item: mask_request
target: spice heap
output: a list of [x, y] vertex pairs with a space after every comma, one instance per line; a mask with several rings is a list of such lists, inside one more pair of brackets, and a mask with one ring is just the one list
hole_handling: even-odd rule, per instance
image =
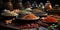
[[39, 27], [39, 24], [35, 23], [30, 23], [32, 24], [26, 23], [28, 24], [22, 24], [18, 25], [20, 24], [16, 25], [19, 26], [19, 27], [24, 29], [25, 28], [35, 28]]
[[17, 16], [18, 14], [13, 11], [7, 10], [3, 10], [5, 11], [1, 14], [4, 16]]
[[38, 17], [33, 14], [29, 14], [25, 16], [24, 15], [23, 19], [38, 19]]
[[55, 18], [50, 16], [48, 16], [44, 18], [43, 21], [44, 22], [49, 22], [52, 23], [50, 22], [55, 23], [59, 21]]

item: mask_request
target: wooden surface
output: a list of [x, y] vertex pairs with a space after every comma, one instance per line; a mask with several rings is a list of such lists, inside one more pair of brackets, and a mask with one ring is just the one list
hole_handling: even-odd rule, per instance
[[[9, 24], [7, 25], [3, 23], [0, 23], [0, 26], [11, 29], [17, 30], [21, 30], [20, 27], [16, 26], [13, 25], [15, 24]], [[34, 30], [35, 29], [35, 30], [39, 29], [39, 26], [38, 28], [32, 28], [29, 30]], [[43, 28], [43, 25], [45, 26], [47, 25], [43, 23], [42, 25], [42, 21], [41, 23], [40, 21], [41, 24], [40, 24]], [[41, 29], [41, 26], [40, 28]], [[44, 26], [44, 28], [45, 28], [45, 27]]]

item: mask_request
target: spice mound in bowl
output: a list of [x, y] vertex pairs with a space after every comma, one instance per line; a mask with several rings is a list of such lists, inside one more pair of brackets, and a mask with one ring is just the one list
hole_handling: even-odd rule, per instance
[[40, 18], [38, 17], [33, 14], [29, 14], [25, 16], [21, 19], [30, 20], [36, 20]]

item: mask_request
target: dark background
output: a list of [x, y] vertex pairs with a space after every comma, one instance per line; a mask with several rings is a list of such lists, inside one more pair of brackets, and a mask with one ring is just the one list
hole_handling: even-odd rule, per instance
[[[48, 1], [47, 0], [22, 0], [23, 4], [24, 3], [28, 1], [30, 1], [32, 3], [35, 1], [39, 4], [41, 2], [45, 3], [44, 4]], [[60, 0], [49, 0], [54, 7], [55, 4], [59, 4], [60, 6]], [[8, 1], [8, 0], [0, 0], [0, 4], [1, 2], [1, 1], [5, 2], [4, 3]], [[15, 1], [18, 2], [18, 0], [12, 0], [13, 3]]]
[[[23, 2], [24, 3], [28, 1], [31, 1], [29, 2], [33, 3], [33, 1], [36, 1], [38, 3], [43, 2], [44, 4], [48, 1], [47, 0], [22, 0]], [[49, 0], [51, 3], [53, 7], [55, 4], [59, 4], [60, 6], [60, 0]]]
[[[48, 0], [22, 0], [23, 5], [24, 4], [28, 1], [30, 1], [32, 3], [35, 1], [39, 4], [40, 2], [44, 3], [45, 6], [45, 4], [47, 1]], [[6, 8], [4, 6], [6, 5], [4, 4], [10, 0], [0, 0], [0, 9]], [[60, 0], [49, 0], [51, 3], [53, 7], [56, 3], [57, 4], [60, 6]], [[18, 2], [20, 0], [12, 0], [12, 2]]]
[[[37, 1], [35, 2], [40, 3], [41, 2], [46, 3], [47, 0], [23, 0], [21, 1], [24, 3], [28, 1], [31, 1], [29, 2], [33, 3], [33, 1]], [[60, 6], [60, 0], [48, 0], [53, 4], [59, 4]], [[9, 0], [0, 0], [0, 2], [3, 1], [3, 2], [7, 2]], [[11, 0], [14, 1], [19, 1], [17, 0]]]

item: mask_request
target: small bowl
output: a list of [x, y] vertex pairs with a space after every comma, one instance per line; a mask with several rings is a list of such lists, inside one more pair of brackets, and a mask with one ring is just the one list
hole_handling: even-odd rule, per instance
[[33, 23], [40, 20], [38, 19], [40, 18], [34, 19], [28, 19], [16, 18], [17, 19], [13, 22], [18, 23], [24, 23], [22, 24], [27, 23]]
[[17, 17], [16, 16], [2, 16], [2, 22], [6, 20], [14, 20], [12, 19]]
[[21, 18], [17, 18], [15, 19], [24, 20], [38, 20], [39, 18], [38, 16], [37, 18], [29, 19], [31, 18], [27, 19]]

